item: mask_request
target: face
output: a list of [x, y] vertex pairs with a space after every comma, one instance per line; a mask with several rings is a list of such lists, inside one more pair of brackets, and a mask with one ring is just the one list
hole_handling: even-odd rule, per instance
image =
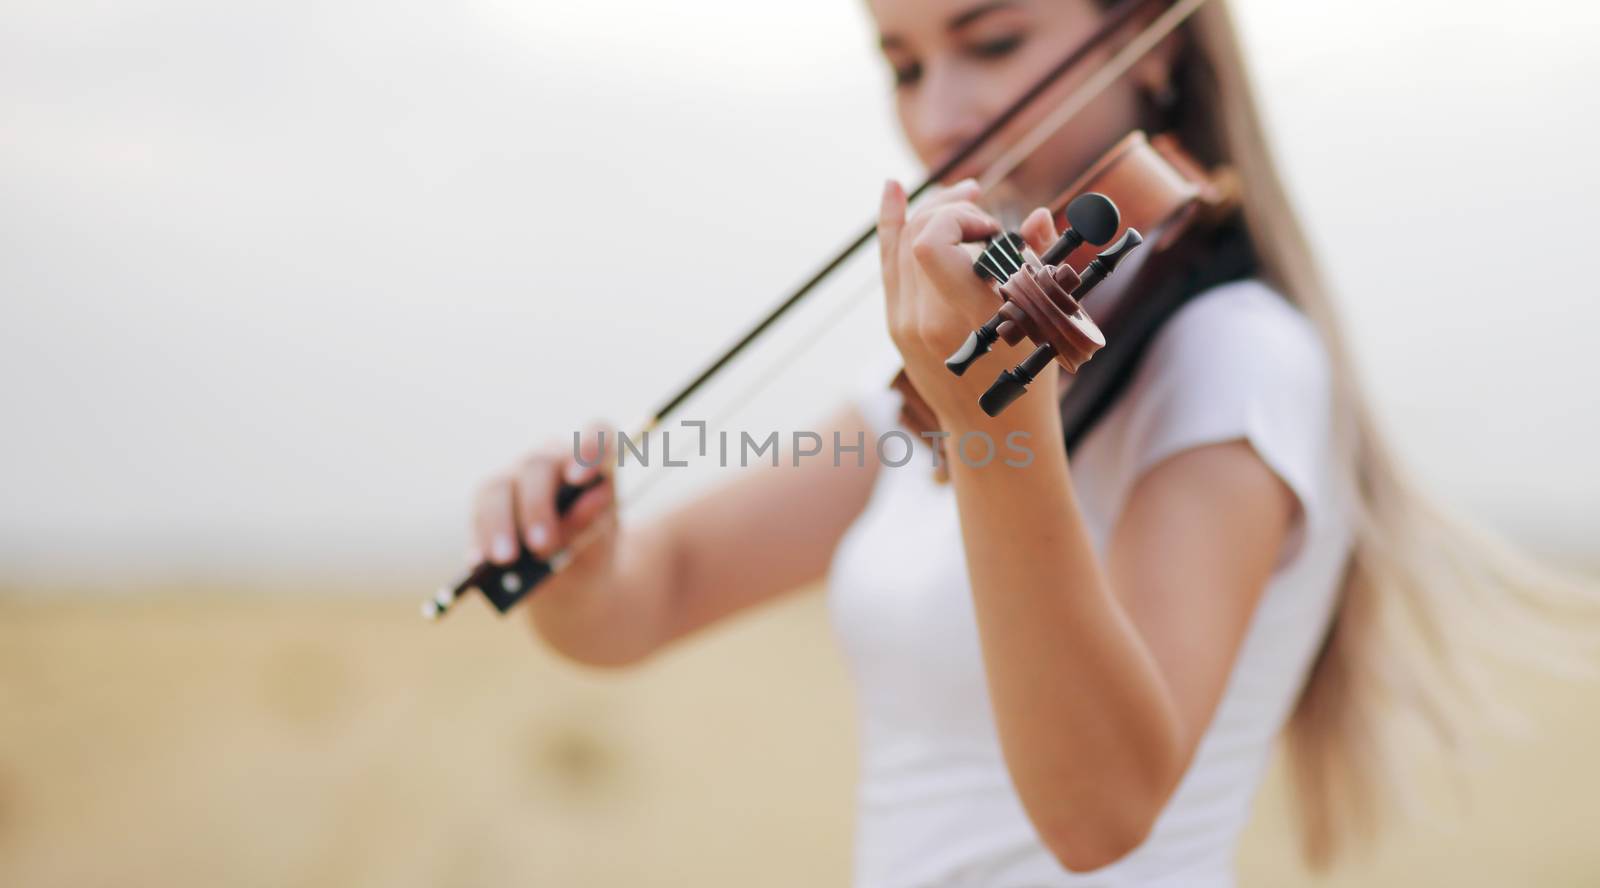
[[[1102, 9], [1094, 0], [871, 0], [870, 6], [879, 31], [881, 48], [892, 72], [898, 118], [910, 146], [927, 168], [936, 168], [1096, 29]], [[1115, 141], [1136, 127], [1139, 116], [1138, 93], [1127, 77], [1101, 95], [1029, 157], [1009, 180], [1001, 201], [1017, 201], [1019, 210], [1049, 202]], [[1072, 71], [1007, 127], [991, 145], [946, 178], [948, 183], [980, 174], [1004, 148], [1027, 134], [1105, 59], [1103, 51]]]

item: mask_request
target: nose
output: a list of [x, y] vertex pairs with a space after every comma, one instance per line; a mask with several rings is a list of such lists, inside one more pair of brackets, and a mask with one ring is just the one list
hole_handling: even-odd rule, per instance
[[930, 169], [938, 166], [977, 136], [985, 122], [983, 97], [978, 95], [971, 78], [960, 77], [947, 66], [926, 69], [916, 97], [910, 136], [920, 158]]

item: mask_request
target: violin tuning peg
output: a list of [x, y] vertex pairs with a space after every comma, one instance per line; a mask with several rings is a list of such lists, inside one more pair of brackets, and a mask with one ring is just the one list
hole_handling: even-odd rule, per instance
[[1129, 228], [1119, 240], [1109, 249], [1099, 254], [1095, 260], [1106, 264], [1108, 274], [1130, 253], [1143, 243], [1143, 238], [1137, 229]]
[[1086, 267], [1081, 277], [1079, 285], [1072, 291], [1072, 296], [1081, 301], [1096, 287], [1115, 270], [1124, 259], [1143, 243], [1143, 237], [1135, 228], [1129, 228], [1113, 246], [1097, 255]]
[[1104, 245], [1114, 237], [1121, 224], [1119, 209], [1110, 198], [1100, 193], [1090, 192], [1076, 198], [1067, 206], [1066, 217], [1069, 225], [1078, 232], [1085, 242], [1098, 246]]
[[1054, 347], [1043, 343], [1014, 368], [1002, 372], [979, 400], [980, 406], [989, 417], [996, 417], [1026, 392], [1028, 386], [1045, 367], [1049, 366], [1056, 353]]
[[1015, 370], [1007, 370], [1002, 372], [996, 380], [979, 399], [979, 405], [987, 416], [996, 417], [1027, 391], [1027, 381], [1023, 380]]
[[979, 358], [988, 352], [994, 340], [986, 339], [980, 335], [981, 328], [972, 332], [959, 349], [945, 360], [945, 365], [952, 374], [960, 376]]
[[980, 358], [989, 352], [995, 341], [999, 338], [998, 333], [999, 321], [1003, 319], [998, 313], [993, 319], [973, 331], [958, 350], [946, 359], [945, 365], [950, 372], [957, 376], [961, 376]]
[[1120, 211], [1111, 199], [1102, 194], [1091, 192], [1076, 197], [1068, 206], [1066, 212], [1068, 228], [1040, 259], [1044, 265], [1059, 265], [1084, 242], [1099, 246], [1110, 241], [1120, 226]]

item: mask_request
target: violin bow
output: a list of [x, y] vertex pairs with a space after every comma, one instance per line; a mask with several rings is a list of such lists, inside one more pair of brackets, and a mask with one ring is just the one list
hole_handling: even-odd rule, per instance
[[[979, 182], [985, 191], [1006, 178], [1018, 165], [1157, 44], [1195, 13], [1207, 0], [1182, 0], [1173, 4], [1127, 44], [1047, 117], [989, 166]], [[1166, 4], [1170, 0], [1120, 0], [1102, 18], [1094, 30], [973, 137], [928, 174], [907, 195], [908, 203], [917, 199], [987, 145], [1041, 95], [1142, 12]], [[445, 614], [456, 601], [476, 588], [501, 613], [505, 613], [544, 580], [563, 569], [583, 545], [586, 538], [582, 535], [546, 561], [521, 546], [518, 559], [507, 566], [484, 561], [455, 583], [442, 588], [421, 606], [424, 617], [434, 620]], [[876, 222], [871, 223], [794, 289], [652, 413], [631, 440], [642, 440], [653, 430], [877, 236]], [[581, 485], [560, 484], [555, 503], [558, 514], [565, 514], [580, 497], [602, 481], [598, 478]]]

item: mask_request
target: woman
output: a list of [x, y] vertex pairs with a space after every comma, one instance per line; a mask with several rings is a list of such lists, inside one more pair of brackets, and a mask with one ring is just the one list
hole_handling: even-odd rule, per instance
[[[903, 189], [891, 182], [882, 195], [879, 233], [888, 322], [909, 378], [952, 441], [968, 431], [1034, 442], [1026, 466], [950, 460], [947, 485], [909, 467], [827, 460], [752, 473], [650, 525], [619, 529], [603, 484], [558, 520], [551, 503], [560, 480], [581, 484], [606, 469], [593, 431], [580, 458], [560, 441], [483, 486], [475, 507], [475, 541], [493, 562], [509, 564], [522, 544], [545, 558], [591, 527], [598, 536], [528, 607], [536, 632], [560, 653], [588, 664], [627, 665], [722, 617], [827, 578], [836, 625], [859, 683], [863, 737], [856, 859], [858, 885], [1224, 885], [1275, 737], [1287, 726], [1305, 811], [1309, 855], [1325, 863], [1348, 824], [1363, 817], [1380, 754], [1373, 709], [1423, 668], [1382, 630], [1383, 600], [1402, 602], [1431, 634], [1436, 661], [1450, 667], [1457, 643], [1441, 605], [1447, 594], [1486, 614], [1502, 602], [1484, 553], [1428, 513], [1400, 481], [1368, 425], [1308, 250], [1264, 148], [1226, 10], [1215, 0], [1019, 168], [1001, 199], [958, 181], [908, 215]], [[1067, 458], [1057, 403], [1065, 384], [1049, 372], [997, 419], [976, 408], [990, 372], [952, 376], [942, 361], [994, 307], [964, 245], [1001, 230], [994, 214], [1043, 203], [1134, 127], [1175, 129], [1204, 160], [1229, 163], [1242, 177], [1243, 214], [1258, 273], [1201, 292], [1162, 325], [1130, 383]], [[937, 165], [1095, 27], [1103, 8], [1090, 0], [871, 0], [905, 135], [924, 164]], [[821, 436], [870, 440], [895, 426], [898, 396], [877, 390], [834, 414]], [[1037, 252], [1055, 238], [1047, 213], [1032, 213], [1021, 230]], [[987, 367], [1012, 366], [1023, 353], [1000, 348]], [[1413, 695], [1431, 709], [1437, 690]], [[1023, 133], [1044, 110], [1014, 124]]]

